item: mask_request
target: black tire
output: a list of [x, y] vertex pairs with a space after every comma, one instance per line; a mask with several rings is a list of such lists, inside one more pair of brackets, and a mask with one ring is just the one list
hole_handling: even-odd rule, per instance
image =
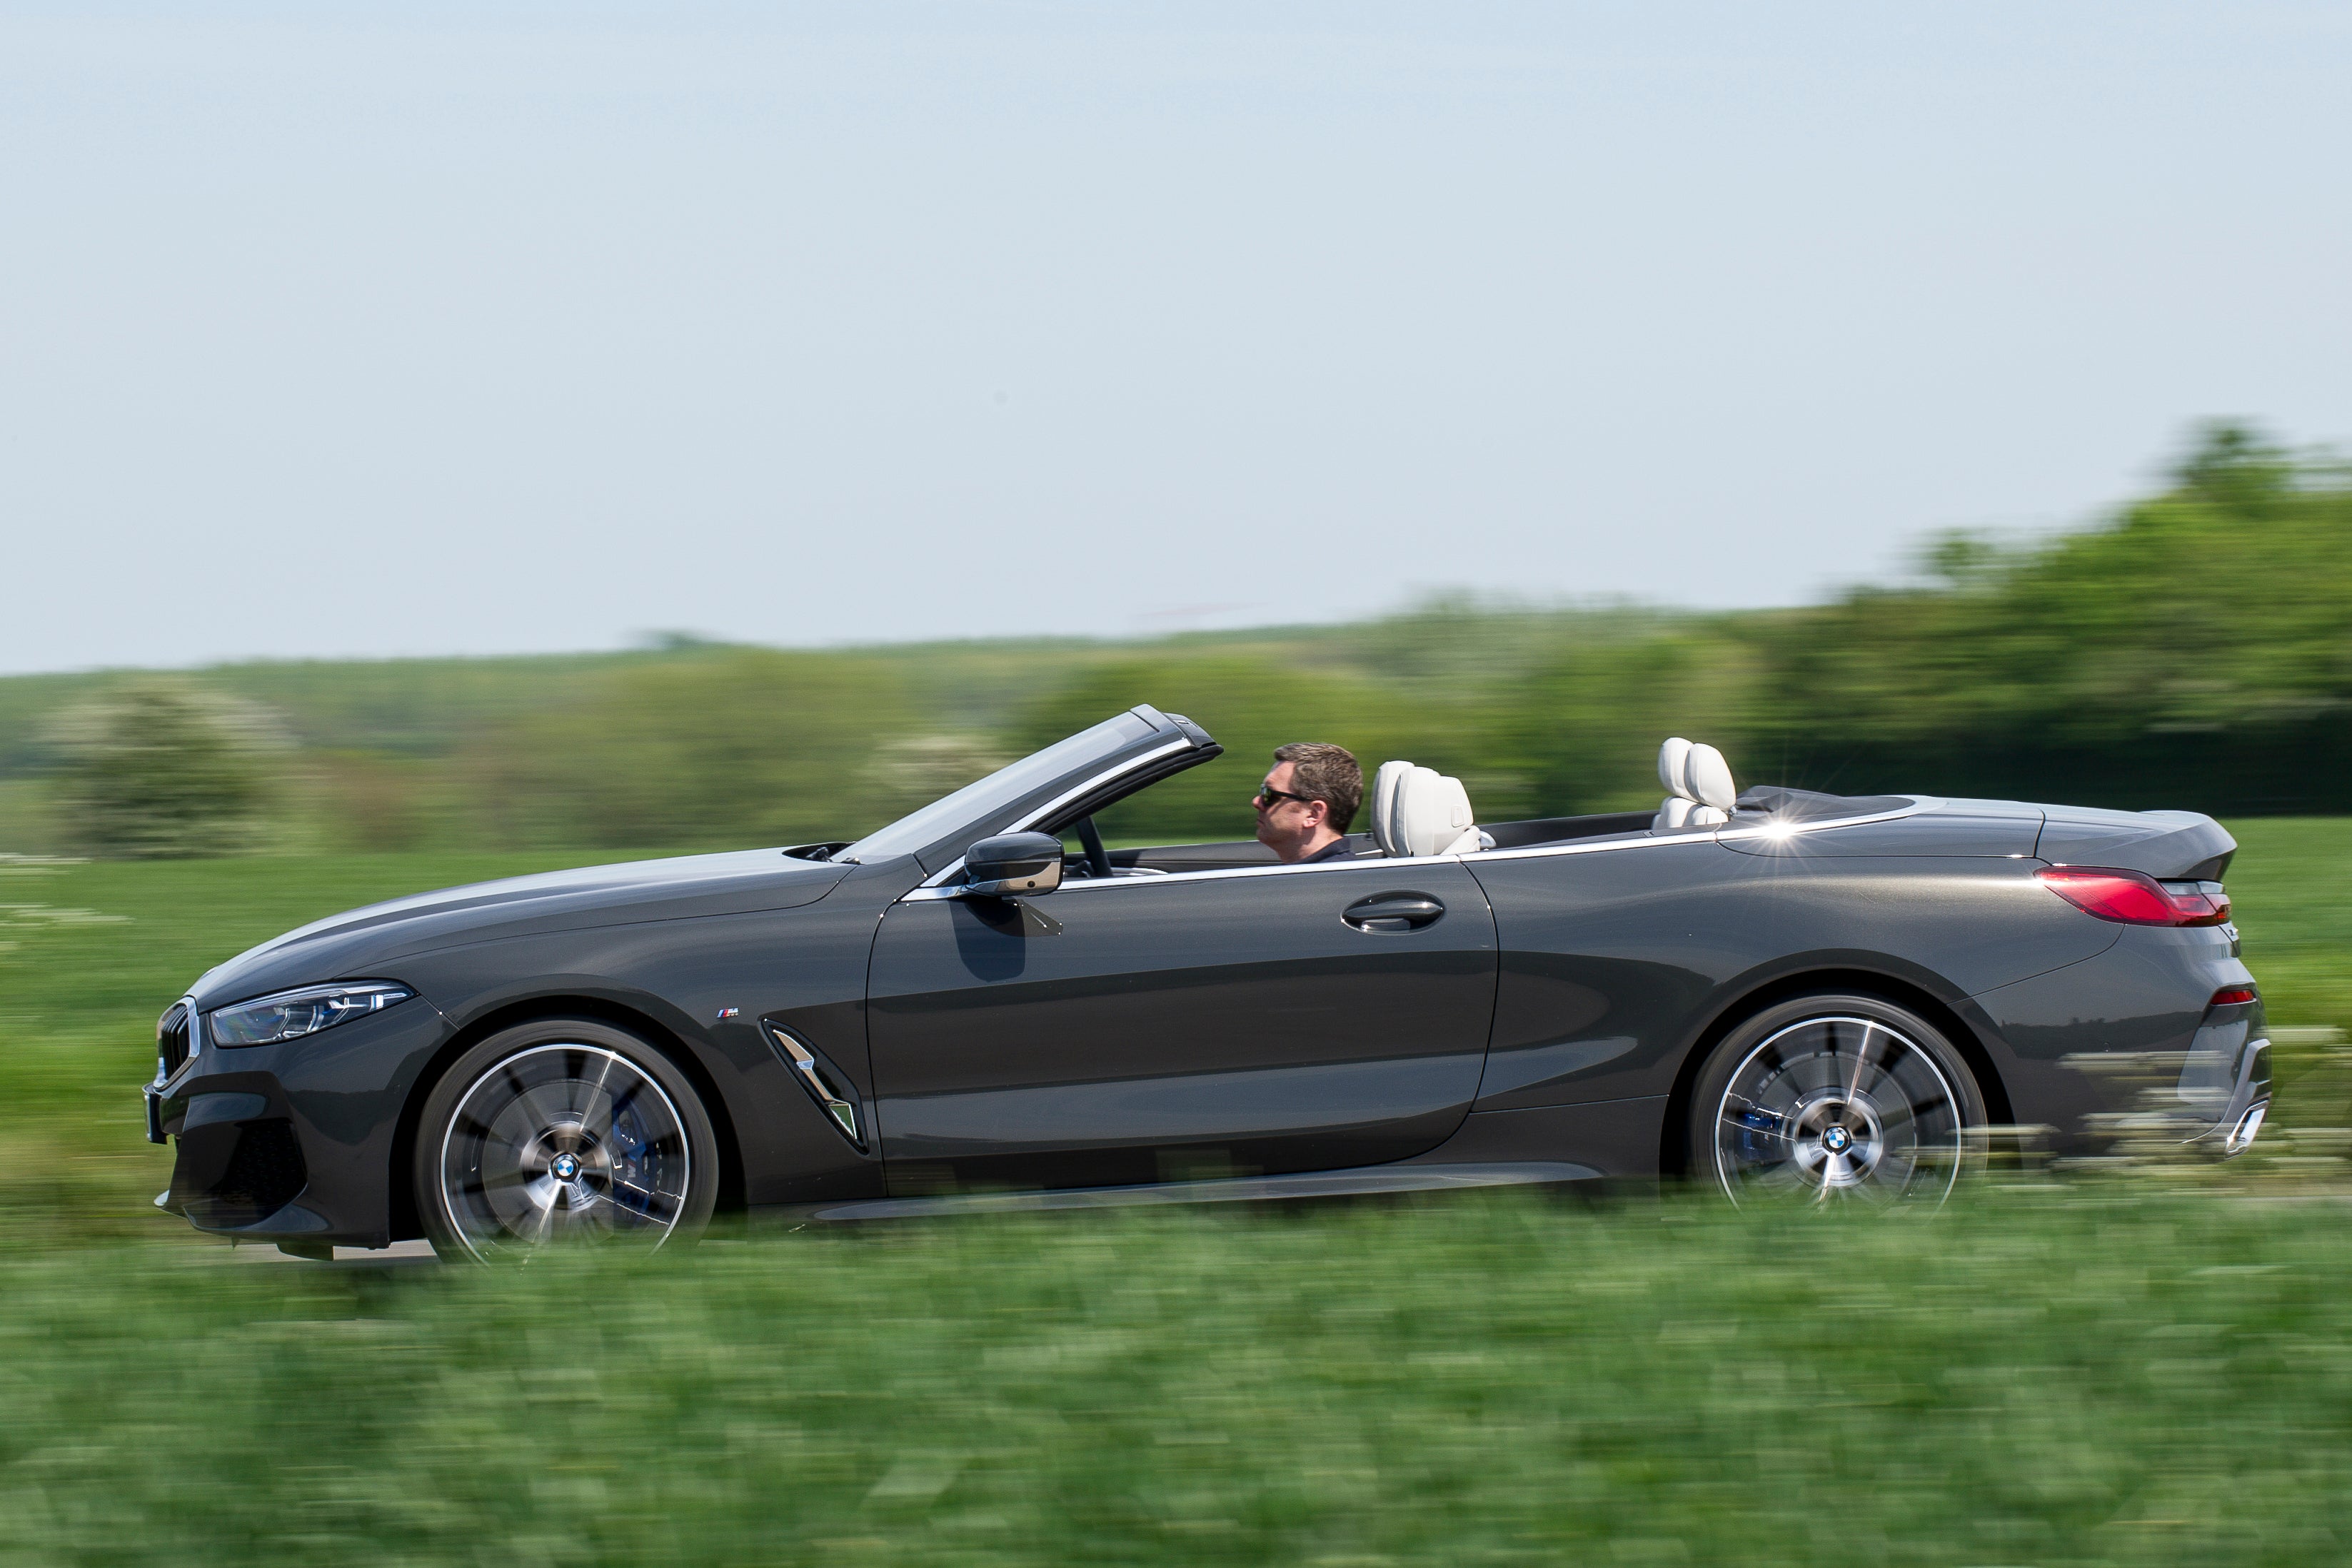
[[547, 1018], [513, 1026], [479, 1042], [450, 1066], [426, 1097], [418, 1125], [413, 1175], [417, 1213], [428, 1239], [445, 1261], [480, 1261], [530, 1254], [551, 1243], [574, 1241], [648, 1248], [693, 1239], [714, 1209], [720, 1176], [717, 1142], [709, 1118], [688, 1079], [663, 1052], [637, 1035], [587, 1018]]
[[1887, 1207], [1934, 1208], [1981, 1159], [1986, 1105], [1975, 1075], [1947, 1037], [1916, 1013], [1876, 996], [1825, 992], [1775, 1003], [1741, 1022], [1712, 1050], [1696, 1082], [1687, 1127], [1691, 1175], [1736, 1204], [1846, 1202]]

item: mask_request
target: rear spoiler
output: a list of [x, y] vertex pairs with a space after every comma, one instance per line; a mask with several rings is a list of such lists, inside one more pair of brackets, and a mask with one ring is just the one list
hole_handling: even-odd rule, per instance
[[2055, 864], [2108, 867], [2137, 870], [2162, 879], [2219, 880], [2239, 847], [2233, 837], [2210, 816], [2191, 812], [2158, 811], [2126, 813], [2050, 805], [2035, 852], [2039, 858]]

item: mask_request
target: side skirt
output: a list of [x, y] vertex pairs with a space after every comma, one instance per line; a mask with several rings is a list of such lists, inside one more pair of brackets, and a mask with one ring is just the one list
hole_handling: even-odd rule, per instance
[[1570, 1159], [1591, 1169], [1596, 1175], [1643, 1182], [1660, 1176], [1660, 1152], [1668, 1097], [1658, 1096], [1532, 1108], [1470, 1112], [1457, 1131], [1437, 1148], [1402, 1163], [1403, 1170], [1423, 1164], [1492, 1163]]
[[1580, 1182], [1601, 1178], [1605, 1173], [1591, 1166], [1560, 1162], [1516, 1162], [1512, 1163], [1397, 1164], [1357, 1169], [1123, 1186], [1020, 1193], [982, 1193], [853, 1201], [815, 1206], [803, 1212], [807, 1223], [845, 1223], [914, 1217], [1213, 1203], [1275, 1201]]

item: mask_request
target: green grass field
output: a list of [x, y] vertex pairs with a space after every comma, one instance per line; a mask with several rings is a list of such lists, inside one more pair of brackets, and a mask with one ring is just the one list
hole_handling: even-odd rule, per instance
[[2089, 1180], [2055, 1194], [1989, 1189], [1916, 1224], [1811, 1213], [1759, 1219], [1679, 1201], [1593, 1211], [1567, 1202], [1471, 1199], [1260, 1215], [1093, 1215], [779, 1237], [635, 1262], [569, 1257], [499, 1271], [333, 1269], [152, 1245], [18, 1258], [0, 1300], [0, 1562], [817, 1564], [1234, 1563], [2248, 1564], [2340, 1563], [2352, 1549], [2352, 1268], [2341, 1206], [2178, 1198]]
[[[2352, 1555], [2352, 1258], [2334, 1128], [2352, 1122], [2344, 1053], [2305, 1037], [2281, 1073], [2281, 1137], [2222, 1171], [1995, 1180], [1929, 1219], [1738, 1215], [1685, 1196], [1598, 1205], [1517, 1197], [740, 1236], [650, 1260], [556, 1257], [502, 1272], [320, 1268], [204, 1242], [149, 1206], [169, 1161], [142, 1140], [134, 1088], [152, 1069], [152, 1019], [205, 966], [300, 921], [369, 900], [555, 862], [414, 856], [137, 865], [0, 865], [0, 1057], [14, 1112], [0, 1141], [0, 1563], [101, 1563], [159, 1554], [198, 1563], [2325, 1563]], [[2274, 1022], [2308, 1026], [2352, 1020], [2352, 821], [2246, 822], [2230, 884]]]

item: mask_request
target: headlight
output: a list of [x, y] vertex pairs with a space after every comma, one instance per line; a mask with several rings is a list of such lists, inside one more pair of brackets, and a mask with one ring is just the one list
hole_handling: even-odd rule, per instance
[[213, 1042], [224, 1047], [254, 1046], [311, 1035], [353, 1017], [383, 1010], [410, 998], [415, 994], [404, 985], [379, 982], [358, 982], [309, 987], [271, 994], [215, 1011], [209, 1017]]

